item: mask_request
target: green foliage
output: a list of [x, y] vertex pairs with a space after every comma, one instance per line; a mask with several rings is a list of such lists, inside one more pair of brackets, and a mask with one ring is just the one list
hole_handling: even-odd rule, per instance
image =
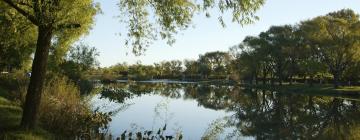
[[137, 63], [137, 64], [129, 66], [128, 72], [130, 79], [140, 80], [151, 79], [152, 79], [152, 78], [155, 74], [154, 67], [150, 65], [143, 65], [139, 63]]
[[[15, 9], [17, 14], [21, 15], [31, 22], [29, 25], [37, 26], [37, 30], [36, 51], [34, 56], [34, 60], [32, 68], [32, 74], [27, 95], [26, 102], [25, 101], [23, 116], [21, 124], [24, 128], [32, 129], [36, 126], [38, 108], [41, 101], [41, 96], [46, 74], [46, 66], [48, 63], [48, 59], [50, 48], [52, 47], [51, 53], [53, 57], [53, 62], [57, 63], [57, 56], [59, 48], [63, 47], [66, 49], [59, 49], [65, 51], [70, 42], [77, 40], [82, 35], [87, 32], [92, 24], [95, 15], [99, 9], [97, 5], [91, 0], [74, 1], [70, 0], [52, 0], [30, 1], [24, 1], [2, 0], [0, 4], [5, 4], [5, 3], [13, 9]], [[78, 28], [78, 31], [73, 29]]]
[[56, 139], [53, 135], [46, 131], [45, 130], [37, 129], [38, 130], [30, 131], [19, 130], [15, 131], [5, 131], [2, 135], [0, 132], [0, 138], [4, 140], [15, 140], [13, 139], [20, 140], [47, 140]]
[[184, 60], [184, 67], [185, 71], [184, 69], [184, 74], [189, 75], [197, 75], [199, 70], [199, 63], [197, 61], [191, 60]]
[[45, 86], [44, 93], [40, 107], [40, 119], [43, 127], [55, 134], [59, 134], [66, 137], [71, 138], [78, 136], [83, 133], [87, 133], [93, 135], [99, 133], [99, 128], [105, 128], [110, 119], [108, 114], [99, 112], [93, 112], [87, 102], [81, 98], [79, 90], [76, 85], [69, 81], [66, 77], [56, 76], [50, 79]]
[[[21, 82], [21, 75], [14, 75], [6, 79], [2, 79], [2, 81], [8, 80], [8, 82], [4, 82], [0, 84], [0, 87], [7, 87], [5, 83], [11, 82], [12, 83], [18, 83], [17, 85], [7, 90], [0, 88], [0, 113], [2, 114], [0, 117], [0, 130], [5, 129], [7, 130], [4, 134], [0, 133], [0, 138], [4, 137], [6, 139], [49, 139], [52, 137], [47, 133], [50, 132], [57, 136], [55, 137], [72, 138], [81, 134], [86, 133], [93, 136], [99, 133], [100, 128], [106, 128], [106, 126], [110, 120], [110, 113], [93, 112], [87, 101], [81, 97], [79, 88], [66, 77], [53, 74], [47, 81], [44, 89], [44, 93], [41, 101], [39, 118], [41, 123], [40, 123], [39, 127], [43, 128], [49, 132], [32, 133], [34, 132], [25, 132], [21, 130], [8, 130], [6, 129], [17, 128], [20, 122], [22, 110], [20, 106], [23, 104], [28, 82]], [[15, 79], [10, 78], [16, 76]], [[8, 99], [2, 98], [7, 97]]]
[[320, 16], [310, 20], [301, 22], [301, 24], [294, 26], [290, 25], [276, 26], [272, 26], [266, 31], [261, 33], [257, 36], [249, 36], [245, 38], [241, 44], [230, 49], [235, 60], [232, 64], [233, 69], [239, 73], [243, 79], [247, 79], [251, 81], [261, 79], [265, 85], [270, 77], [270, 83], [274, 83], [275, 77], [280, 85], [284, 81], [289, 81], [291, 85], [295, 77], [309, 78], [310, 84], [312, 84], [314, 79], [326, 79], [325, 76], [331, 73], [334, 82], [334, 86], [338, 86], [340, 80], [344, 83], [344, 78], [352, 82], [358, 82], [358, 79], [349, 77], [356, 77], [356, 65], [360, 60], [359, 54], [360, 50], [359, 43], [359, 29], [360, 25], [359, 16], [349, 9], [342, 10], [330, 13], [324, 16]]
[[5, 92], [1, 95], [0, 96], [6, 97], [6, 98], [14, 101], [18, 103], [22, 103], [24, 101], [26, 93], [28, 82], [29, 84], [29, 79], [27, 74], [23, 71], [19, 70], [18, 71], [14, 71], [14, 72], [10, 74], [0, 75], [0, 87], [3, 87], [8, 92]]
[[1, 88], [5, 85], [0, 84], [0, 135], [0, 139], [7, 140], [19, 139], [21, 140], [25, 139], [26, 140], [33, 140], [52, 139], [52, 135], [49, 133], [45, 131], [40, 129], [36, 129], [35, 131], [26, 131], [28, 132], [18, 129], [17, 128], [17, 127], [20, 122], [22, 110], [18, 102], [15, 102], [6, 98], [3, 96], [9, 94], [7, 90]]
[[160, 63], [160, 67], [162, 75], [171, 77], [175, 78], [173, 77], [179, 77], [182, 71], [182, 62], [178, 60], [174, 60], [170, 61], [164, 61]]
[[[44, 26], [51, 23], [54, 33], [51, 54], [51, 59], [52, 63], [59, 64], [71, 45], [83, 35], [89, 32], [89, 30], [94, 21], [94, 15], [100, 11], [98, 4], [94, 4], [92, 0], [78, 1], [56, 1], [58, 2], [48, 1], [43, 1], [42, 3], [22, 2], [19, 8], [21, 8], [29, 14], [34, 14], [30, 16], [25, 16], [20, 12], [14, 9], [4, 2], [0, 3], [1, 8], [3, 11], [0, 16], [2, 20], [0, 21], [1, 27], [0, 31], [1, 33], [1, 41], [0, 50], [1, 54], [7, 54], [5, 55], [1, 55], [0, 64], [0, 69], [4, 69], [5, 66], [9, 68], [23, 68], [21, 67], [29, 68], [30, 59], [30, 54], [34, 53], [36, 42], [36, 35], [37, 33], [36, 26]], [[73, 24], [82, 25], [75, 29], [74, 29], [69, 26]], [[37, 7], [43, 5], [40, 11], [42, 13], [35, 14], [33, 13], [39, 12]], [[36, 12], [29, 12], [34, 11]]]
[[3, 12], [0, 13], [0, 70], [11, 71], [15, 69], [29, 69], [28, 65], [31, 59], [30, 55], [34, 52], [36, 39], [36, 30], [35, 26], [31, 25], [29, 21], [24, 17], [20, 15], [13, 9], [3, 3], [0, 3], [0, 8]]
[[359, 15], [353, 11], [349, 9], [345, 9], [330, 13], [324, 16], [320, 16], [310, 20], [302, 22], [301, 26], [305, 33], [305, 37], [311, 42], [311, 46], [317, 54], [321, 60], [323, 62], [327, 65], [329, 72], [333, 74], [334, 80], [334, 85], [338, 86], [339, 83], [337, 83], [340, 77], [347, 68], [350, 68], [351, 64], [360, 60], [359, 54], [360, 50], [359, 43], [360, 31], [359, 33], [360, 24]]
[[[222, 15], [229, 11], [233, 18], [232, 22], [236, 22], [242, 25], [251, 23], [259, 18], [254, 13], [264, 4], [265, 0], [221, 0], [217, 1], [211, 0], [200, 1], [180, 0], [167, 0], [163, 1], [153, 0], [120, 0], [119, 5], [122, 14], [120, 17], [123, 22], [127, 24], [127, 39], [125, 45], [128, 46], [132, 46], [134, 53], [139, 55], [150, 45], [152, 40], [160, 38], [163, 39], [167, 39], [167, 44], [172, 44], [175, 42], [173, 35], [184, 29], [188, 28], [195, 13], [204, 12], [209, 17], [208, 11], [215, 8], [216, 4], [220, 14], [218, 17], [220, 23], [225, 27], [225, 23], [223, 20]], [[155, 19], [151, 19], [151, 17], [155, 17]]]
[[60, 65], [60, 71], [66, 75], [71, 79], [76, 82], [81, 79], [83, 79], [85, 74], [90, 70], [98, 66], [98, 62], [96, 58], [99, 54], [96, 49], [97, 48], [87, 46], [87, 45], [81, 43], [81, 44], [72, 47], [65, 58], [65, 62], [64, 60]]
[[[207, 69], [208, 67], [211, 73], [212, 72], [211, 74], [218, 75], [224, 75], [228, 73], [227, 69], [230, 61], [230, 57], [228, 53], [224, 52], [216, 51], [214, 52], [209, 52], [199, 56], [199, 60], [200, 65], [206, 65]], [[206, 73], [205, 66], [200, 66], [205, 68], [200, 68], [205, 70], [204, 72]]]
[[[0, 113], [2, 114], [0, 117], [1, 124], [0, 126], [0, 130], [5, 130], [3, 129], [15, 127], [19, 123], [20, 119], [20, 115], [22, 112], [22, 111], [19, 105], [5, 98], [4, 99], [2, 95], [0, 97]], [[0, 134], [1, 136], [1, 132]]]
[[[54, 36], [54, 42], [51, 51], [52, 52], [51, 59], [56, 63], [61, 63], [62, 57], [68, 52], [71, 45], [81, 37], [88, 34], [95, 20], [94, 18], [97, 13], [101, 12], [99, 3], [94, 3], [93, 0], [89, 0], [75, 1], [68, 0], [62, 1], [61, 7], [56, 7], [61, 9], [56, 17], [58, 22], [54, 26], [58, 27]], [[72, 28], [64, 27], [70, 24], [78, 24], [81, 26], [78, 28]]]

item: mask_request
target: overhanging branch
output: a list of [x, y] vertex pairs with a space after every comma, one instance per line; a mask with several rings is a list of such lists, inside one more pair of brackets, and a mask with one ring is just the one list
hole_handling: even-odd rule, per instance
[[17, 10], [18, 12], [24, 16], [30, 21], [33, 23], [33, 24], [38, 25], [38, 23], [34, 16], [30, 14], [30, 13], [19, 7], [11, 0], [1, 0], [3, 1], [13, 8]]

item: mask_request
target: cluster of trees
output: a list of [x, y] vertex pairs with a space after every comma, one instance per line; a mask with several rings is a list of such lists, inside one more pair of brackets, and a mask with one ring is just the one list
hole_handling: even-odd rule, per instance
[[198, 60], [187, 60], [181, 61], [179, 60], [165, 61], [151, 65], [144, 65], [138, 62], [138, 63], [131, 65], [125, 63], [116, 65], [103, 69], [103, 73], [109, 73], [115, 75], [120, 75], [120, 79], [122, 78], [128, 79], [126, 78], [137, 80], [160, 79], [185, 79], [189, 80], [200, 79], [221, 79], [225, 78], [229, 75], [230, 71], [229, 69], [230, 65], [230, 55], [226, 52], [214, 51], [216, 52], [209, 52], [199, 56]]
[[299, 23], [295, 25], [291, 25], [273, 26], [256, 36], [248, 36], [238, 45], [231, 47], [228, 52], [222, 52], [218, 51], [205, 53], [196, 60], [185, 60], [182, 62], [177, 60], [146, 65], [137, 64], [129, 66], [125, 64], [119, 64], [106, 69], [108, 73], [121, 74], [133, 79], [160, 79], [164, 78], [183, 79], [230, 79], [238, 81], [245, 81], [251, 84], [260, 82], [264, 84], [273, 84], [277, 83], [281, 85], [285, 82], [292, 84], [295, 82], [308, 83], [312, 86], [315, 82], [319, 83], [332, 82], [335, 88], [341, 85], [351, 85], [358, 84], [360, 76], [360, 24], [359, 15], [348, 9], [332, 12], [323, 16], [319, 16]]
[[360, 26], [359, 15], [348, 9], [344, 9], [339, 11], [333, 12], [323, 16], [319, 16], [309, 20], [303, 21], [299, 24], [295, 25], [273, 26], [266, 31], [261, 33], [257, 36], [247, 36], [240, 45], [236, 46], [231, 49], [235, 57], [239, 72], [243, 77], [251, 82], [254, 80], [274, 83], [276, 81], [281, 85], [283, 81], [287, 81], [291, 84], [295, 78], [303, 77], [304, 79], [308, 78], [311, 85], [314, 78], [323, 79], [329, 78], [333, 80], [334, 87], [337, 87], [346, 81], [349, 84], [358, 82], [360, 74], [359, 68], [360, 60], [360, 37]]

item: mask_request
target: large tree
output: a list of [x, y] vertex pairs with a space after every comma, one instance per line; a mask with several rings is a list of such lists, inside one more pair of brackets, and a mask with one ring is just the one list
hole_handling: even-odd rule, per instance
[[360, 49], [360, 26], [359, 15], [354, 13], [355, 12], [347, 8], [342, 10], [330, 13], [324, 16], [320, 16], [310, 20], [302, 22], [302, 29], [307, 33], [306, 36], [311, 43], [309, 43], [313, 49], [317, 54], [321, 60], [323, 62], [328, 66], [329, 72], [333, 75], [334, 83], [334, 87], [338, 87], [340, 84], [340, 78], [345, 70], [353, 63], [360, 59], [359, 55]]
[[18, 14], [20, 14], [37, 27], [37, 33], [36, 50], [32, 67], [32, 73], [26, 97], [22, 119], [21, 126], [27, 129], [35, 128], [34, 127], [36, 123], [39, 106], [41, 98], [41, 94], [44, 82], [49, 52], [51, 45], [55, 46], [62, 43], [74, 41], [78, 37], [87, 32], [93, 21], [93, 17], [97, 12], [97, 6], [90, 0], [75, 1], [71, 0], [35, 0], [31, 1], [25, 0], [2, 0], [1, 2], [6, 4], [16, 10]]
[[231, 66], [235, 68], [232, 68], [233, 73], [236, 72], [241, 77], [249, 80], [250, 84], [252, 84], [253, 80], [255, 79], [257, 83], [258, 72], [260, 68], [261, 58], [265, 58], [261, 56], [260, 57], [259, 49], [263, 47], [262, 45], [261, 47], [261, 41], [259, 37], [253, 36], [248, 36], [247, 35], [241, 44], [234, 46], [230, 49], [230, 53], [231, 51], [233, 58], [234, 56], [234, 61]]
[[278, 79], [279, 84], [281, 85], [285, 77], [286, 76], [285, 71], [289, 64], [292, 57], [289, 56], [293, 55], [289, 53], [292, 51], [289, 51], [293, 44], [291, 37], [292, 35], [292, 27], [288, 25], [284, 25], [286, 26], [273, 26], [267, 31], [260, 35], [260, 38], [266, 42], [266, 46], [270, 47], [269, 52], [270, 61], [269, 63]]
[[186, 74], [186, 75], [191, 77], [192, 76], [198, 75], [199, 63], [197, 61], [193, 60], [184, 60], [183, 65], [184, 63], [184, 74]]
[[[35, 126], [37, 113], [40, 102], [41, 94], [46, 72], [47, 63], [50, 47], [63, 41], [59, 37], [73, 34], [67, 34], [69, 30], [76, 30], [78, 34], [82, 34], [84, 30], [88, 29], [97, 11], [97, 7], [92, 0], [14, 0], [0, 0], [13, 8], [29, 20], [33, 25], [37, 26], [38, 38], [37, 36], [36, 50], [32, 68], [32, 74], [26, 98], [21, 125], [26, 128], [32, 128]], [[195, 12], [199, 11], [206, 12], [213, 8], [217, 5], [221, 14], [219, 17], [221, 23], [224, 23], [221, 15], [229, 10], [232, 13], [233, 21], [242, 24], [247, 24], [258, 18], [253, 14], [263, 4], [265, 0], [220, 0], [216, 1], [212, 0], [197, 1], [183, 0], [120, 0], [119, 5], [123, 15], [122, 20], [126, 22], [128, 26], [128, 38], [126, 45], [132, 46], [137, 54], [146, 48], [150, 44], [151, 40], [155, 39], [159, 36], [164, 39], [168, 39], [169, 44], [173, 43], [173, 34], [179, 31], [177, 29], [184, 29], [188, 27]], [[70, 43], [66, 41], [64, 44]], [[152, 19], [153, 15], [155, 20]]]
[[226, 52], [214, 51], [216, 52], [209, 52], [199, 56], [199, 60], [198, 60], [200, 63], [208, 65], [208, 66], [213, 73], [211, 74], [220, 75], [224, 75], [228, 74], [228, 73], [227, 69], [230, 61], [230, 55]]

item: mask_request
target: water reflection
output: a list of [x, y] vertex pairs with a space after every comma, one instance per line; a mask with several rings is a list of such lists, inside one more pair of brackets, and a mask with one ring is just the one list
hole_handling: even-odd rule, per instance
[[[105, 85], [100, 95], [95, 97], [95, 102], [108, 102], [105, 104], [109, 106], [134, 105], [116, 112], [110, 127], [115, 135], [125, 130], [134, 130], [138, 131], [151, 130], [155, 131], [166, 123], [172, 130], [169, 135], [175, 135], [183, 132], [184, 139], [274, 139], [360, 139], [360, 112], [359, 99], [344, 99], [340, 97], [318, 96], [313, 96], [298, 94], [285, 94], [262, 90], [248, 89], [244, 89], [240, 87], [226, 86], [215, 86], [192, 84], [158, 84], [154, 83], [138, 84], [119, 84]], [[137, 125], [131, 122], [137, 120]], [[133, 128], [128, 127], [129, 122]]]

